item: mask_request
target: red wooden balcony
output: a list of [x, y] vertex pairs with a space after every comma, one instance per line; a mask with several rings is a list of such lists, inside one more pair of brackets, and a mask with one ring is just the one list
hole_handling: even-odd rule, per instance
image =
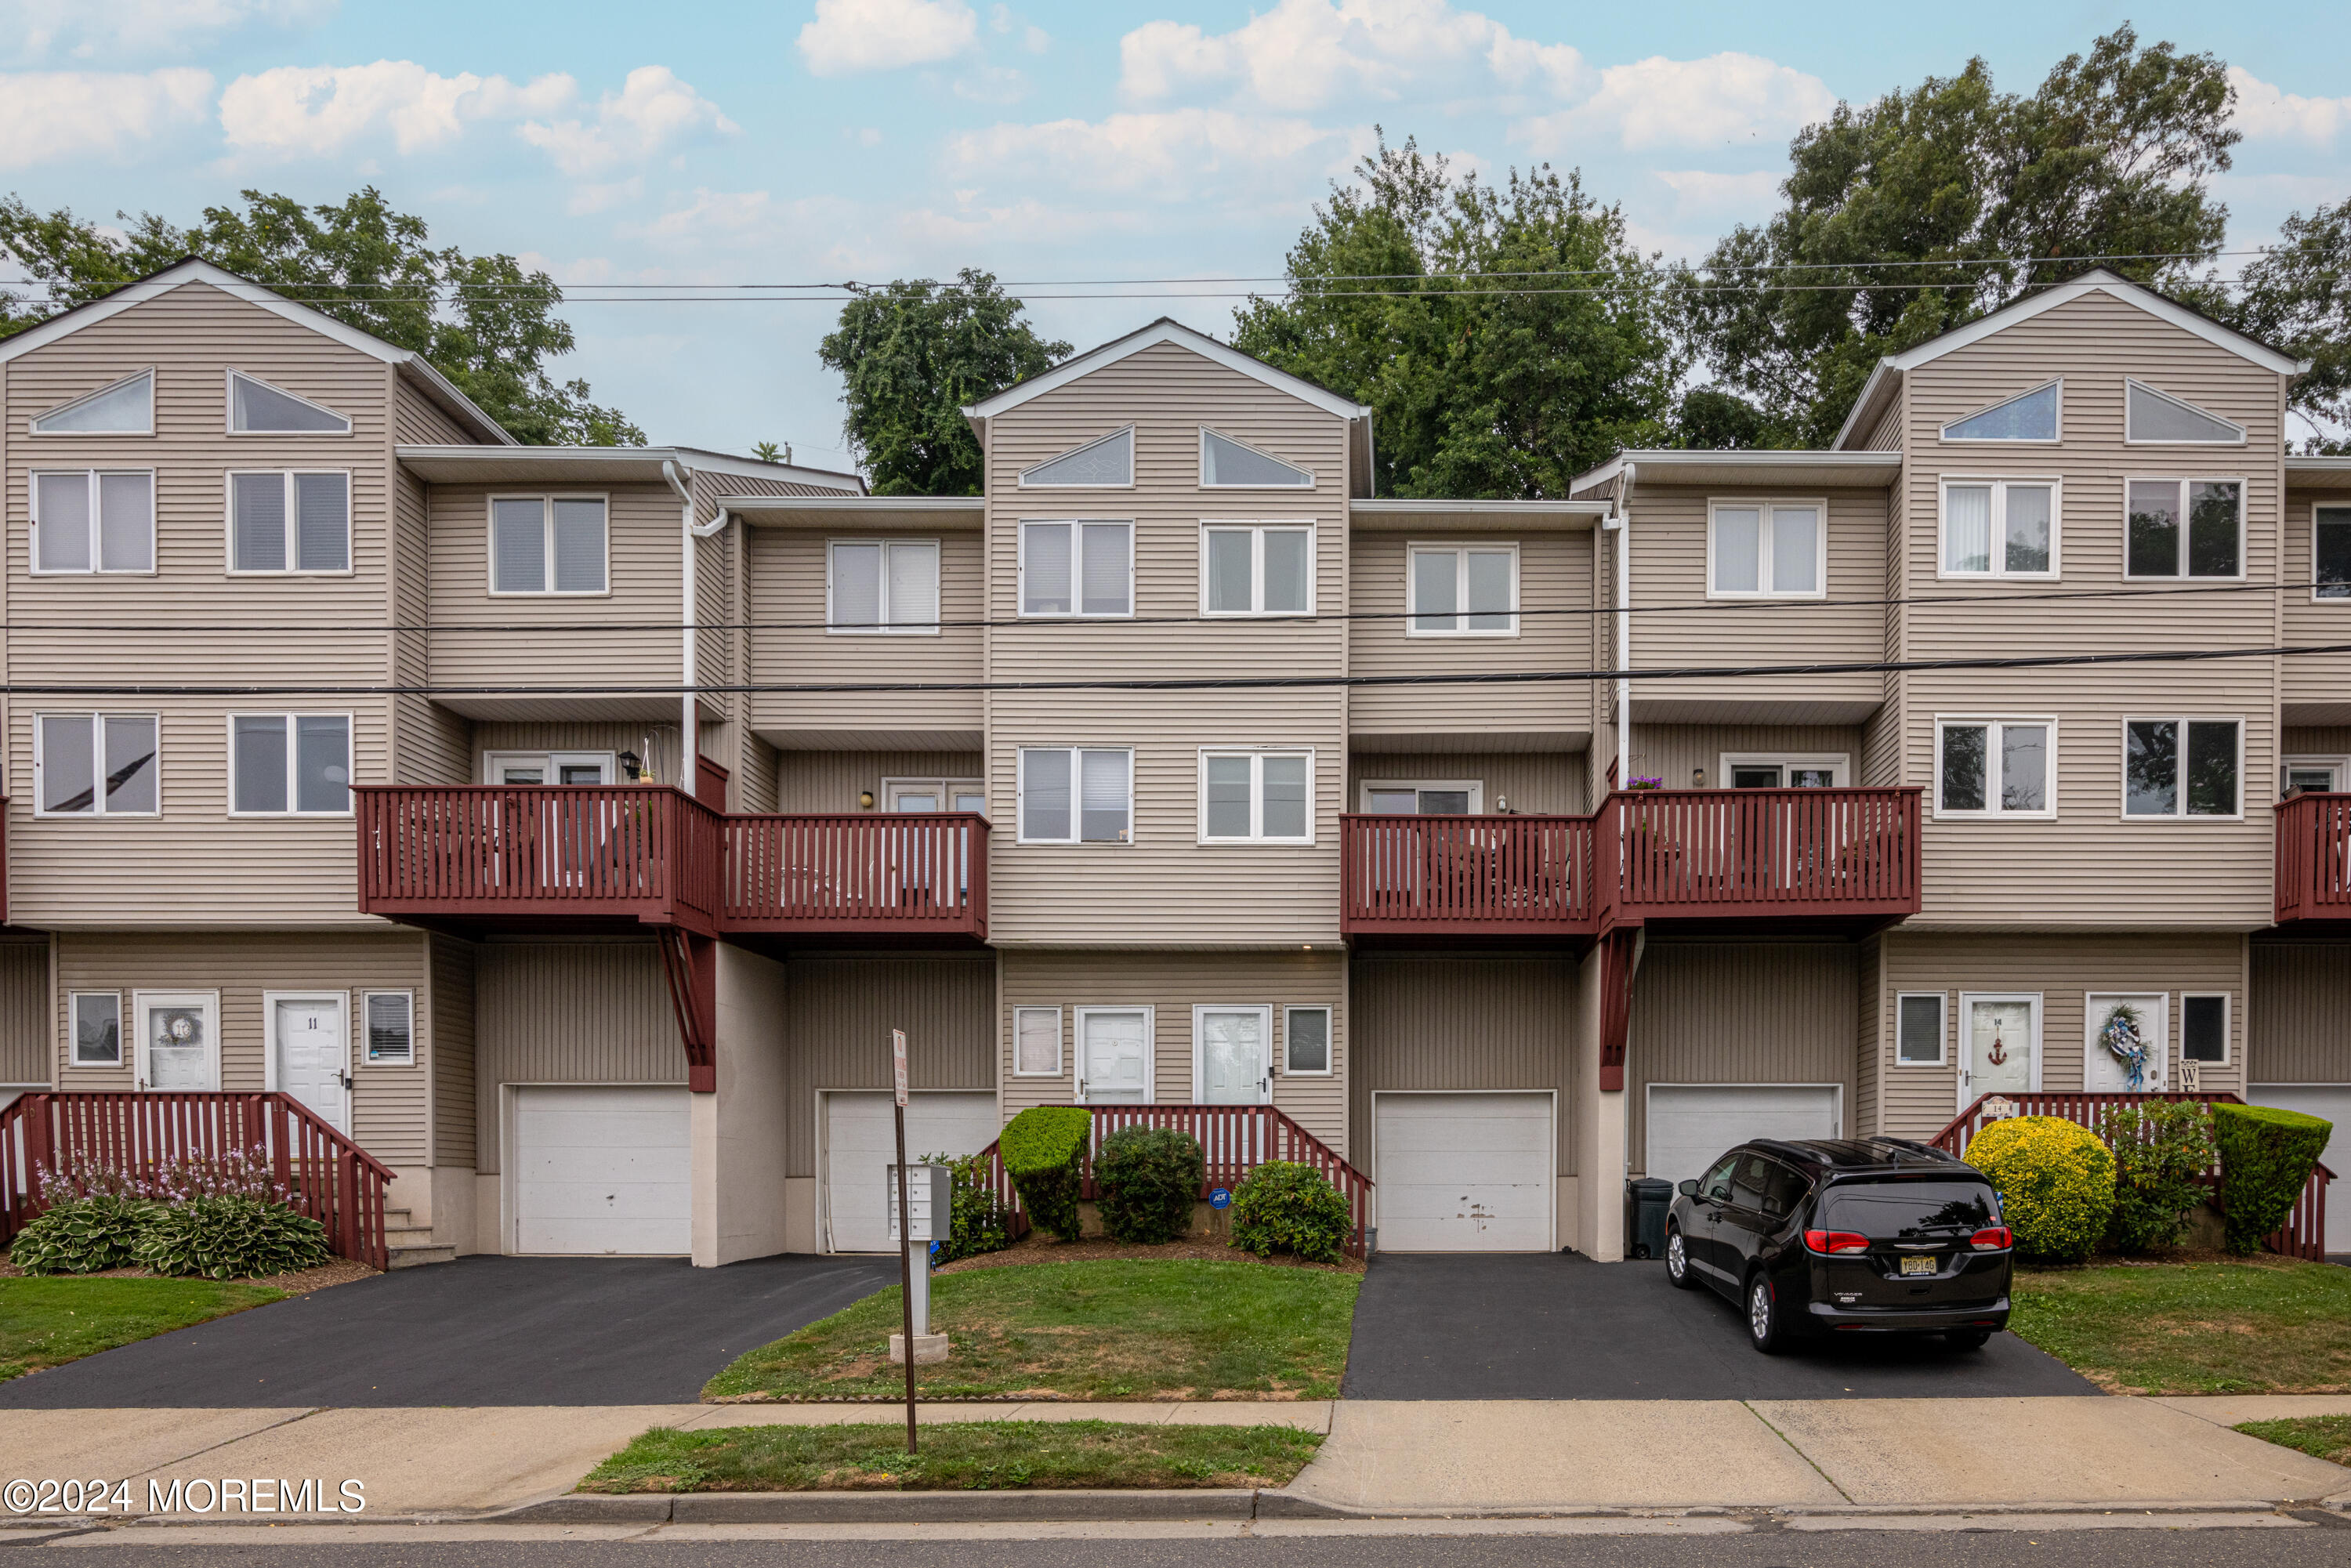
[[1920, 789], [1907, 787], [1651, 790], [1612, 793], [1597, 818], [1603, 863], [1614, 855], [1617, 875], [1603, 878], [1603, 925], [1634, 925], [1661, 919], [1721, 922], [1756, 919], [1850, 925], [1886, 924], [1917, 913], [1920, 906]]
[[1413, 936], [1565, 937], [1593, 933], [1596, 906], [1593, 884], [1593, 821], [1591, 817], [1486, 815], [1459, 816], [1352, 814], [1342, 817], [1343, 928], [1350, 936]]
[[827, 937], [946, 938], [986, 940], [988, 821], [976, 813], [866, 813], [728, 816], [725, 821], [726, 849], [721, 927], [725, 932]]
[[2351, 793], [2303, 792], [2278, 802], [2275, 808], [2274, 915], [2278, 925], [2297, 924], [2307, 929], [2312, 922], [2351, 924]]

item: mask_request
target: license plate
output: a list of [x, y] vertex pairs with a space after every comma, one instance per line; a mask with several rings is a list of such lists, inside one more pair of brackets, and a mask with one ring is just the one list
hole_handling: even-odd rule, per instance
[[1936, 1257], [1929, 1255], [1909, 1255], [1900, 1258], [1900, 1273], [1905, 1276], [1918, 1275], [1931, 1275], [1938, 1271], [1938, 1261]]

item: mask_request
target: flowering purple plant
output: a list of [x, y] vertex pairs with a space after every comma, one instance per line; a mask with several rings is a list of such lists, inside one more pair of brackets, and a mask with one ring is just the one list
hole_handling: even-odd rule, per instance
[[1662, 777], [1642, 776], [1632, 776], [1627, 786], [1629, 790], [1653, 790], [1660, 789], [1663, 783]]
[[232, 1148], [216, 1156], [168, 1156], [142, 1169], [128, 1170], [82, 1151], [68, 1155], [55, 1171], [41, 1166], [38, 1179], [44, 1205], [50, 1207], [101, 1196], [179, 1205], [203, 1197], [236, 1197], [282, 1203], [291, 1201], [289, 1189], [273, 1180], [266, 1152], [252, 1148]]

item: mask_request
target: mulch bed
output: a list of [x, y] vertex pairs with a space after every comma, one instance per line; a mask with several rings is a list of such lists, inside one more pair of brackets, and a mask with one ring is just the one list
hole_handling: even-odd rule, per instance
[[1002, 1250], [965, 1259], [935, 1270], [937, 1274], [1033, 1264], [1113, 1260], [1130, 1260], [1161, 1261], [1191, 1260], [1247, 1263], [1353, 1274], [1365, 1272], [1365, 1261], [1345, 1257], [1337, 1265], [1307, 1262], [1288, 1254], [1264, 1259], [1213, 1239], [1194, 1239], [1155, 1246], [1123, 1243], [1104, 1238], [1089, 1238], [1074, 1242], [1060, 1242], [1039, 1229]]
[[[338, 1258], [311, 1269], [226, 1282], [255, 1284], [298, 1294], [374, 1277], [379, 1271], [360, 1262]], [[63, 1278], [161, 1278], [144, 1267], [133, 1266]], [[0, 1257], [0, 1278], [27, 1278], [26, 1271], [5, 1259]]]

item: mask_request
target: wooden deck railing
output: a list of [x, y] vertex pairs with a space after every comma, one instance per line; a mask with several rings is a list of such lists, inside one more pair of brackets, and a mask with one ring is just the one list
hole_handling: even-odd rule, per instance
[[[1963, 1158], [1968, 1145], [1984, 1126], [1983, 1107], [1993, 1099], [2003, 1099], [2014, 1108], [2013, 1114], [2053, 1117], [2095, 1129], [2100, 1112], [2153, 1102], [2180, 1102], [2244, 1103], [2241, 1096], [2228, 1092], [2034, 1092], [1980, 1096], [1931, 1140], [1934, 1145]], [[2325, 1259], [2325, 1195], [2334, 1175], [2324, 1164], [2316, 1166], [2280, 1230], [2263, 1241], [2272, 1251], [2320, 1262]], [[2218, 1168], [2200, 1177], [2205, 1186], [2218, 1189]]]
[[1342, 817], [1343, 928], [1352, 935], [1437, 935], [1472, 930], [1497, 935], [1563, 936], [1590, 932], [1593, 916], [1593, 822], [1591, 817], [1511, 815], [1422, 815], [1349, 814]]
[[[1920, 789], [1907, 787], [1644, 790], [1613, 792], [1599, 815], [1604, 897], [1614, 896], [1616, 919], [1763, 915], [1778, 916], [1904, 916], [1919, 909]], [[1618, 856], [1616, 878], [1604, 874], [1610, 853]]]
[[2274, 918], [2278, 924], [2316, 920], [2351, 921], [2351, 793], [2302, 792], [2278, 802], [2274, 809]]
[[5, 1240], [42, 1211], [41, 1176], [78, 1158], [138, 1176], [151, 1175], [167, 1159], [217, 1159], [234, 1151], [246, 1151], [263, 1162], [297, 1210], [322, 1223], [334, 1253], [383, 1270], [388, 1261], [384, 1218], [386, 1185], [394, 1178], [392, 1170], [287, 1093], [127, 1092], [31, 1092], [0, 1111], [0, 1240]]
[[904, 934], [936, 933], [986, 937], [988, 821], [975, 813], [865, 813], [727, 816], [724, 821], [726, 843], [722, 925], [732, 931]]

